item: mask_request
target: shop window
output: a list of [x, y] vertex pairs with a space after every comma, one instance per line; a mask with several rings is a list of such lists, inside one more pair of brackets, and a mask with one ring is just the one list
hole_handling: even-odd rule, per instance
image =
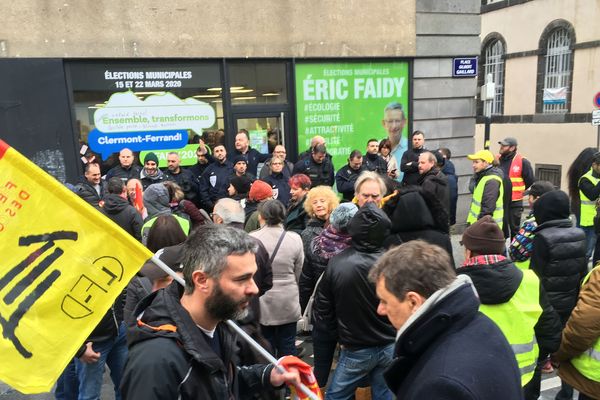
[[567, 21], [561, 20], [557, 20], [550, 24], [542, 35], [540, 42], [540, 53], [538, 61], [538, 100], [536, 108], [538, 112], [547, 113], [565, 113], [569, 111], [571, 94], [573, 65], [573, 46], [575, 42], [574, 31], [572, 27]]
[[[215, 118], [212, 126], [199, 128], [192, 124], [188, 128], [179, 122], [174, 128], [183, 129], [187, 134], [186, 143], [197, 143], [200, 137], [211, 146], [224, 141], [224, 134], [218, 130], [224, 128], [223, 101], [221, 93], [210, 89], [221, 86], [220, 68], [218, 63], [174, 63], [145, 61], [147, 62], [110, 62], [80, 61], [69, 63], [69, 74], [73, 91], [74, 111], [82, 160], [85, 163], [93, 157], [101, 163], [103, 173], [118, 163], [118, 152], [107, 157], [92, 151], [89, 146], [89, 135], [96, 127], [94, 118], [96, 111], [105, 107], [114, 93], [124, 93], [129, 91], [133, 94], [132, 101], [145, 101], [155, 95], [155, 99], [172, 93], [175, 102], [193, 99], [210, 105], [214, 111]], [[168, 105], [164, 105], [165, 112], [158, 117], [167, 117]], [[139, 152], [134, 150], [136, 157]], [[131, 131], [137, 131], [134, 126]], [[181, 117], [174, 114], [176, 119]]]
[[233, 106], [245, 104], [284, 104], [288, 102], [287, 98], [286, 75], [286, 64], [281, 62], [249, 62], [237, 63], [233, 62], [229, 63], [229, 78], [230, 84], [231, 102]]

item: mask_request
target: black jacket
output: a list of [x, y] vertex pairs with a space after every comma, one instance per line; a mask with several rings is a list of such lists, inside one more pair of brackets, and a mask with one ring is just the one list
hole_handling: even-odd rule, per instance
[[[222, 357], [217, 355], [194, 322], [188, 312], [179, 303], [184, 288], [174, 281], [170, 286], [155, 292], [141, 301], [136, 310], [135, 316], [144, 311], [141, 322], [146, 325], [133, 327], [128, 333], [129, 355], [122, 379], [121, 392], [124, 400], [139, 399], [221, 399], [225, 400], [238, 398], [240, 393], [250, 393], [268, 385], [272, 366], [258, 365], [239, 368], [237, 361], [237, 352], [234, 335], [225, 324], [219, 323], [215, 333], [219, 338]], [[158, 327], [170, 324], [176, 328], [175, 332]]]
[[101, 211], [113, 221], [132, 236], [139, 241], [141, 241], [141, 232], [143, 224], [143, 220], [141, 216], [133, 206], [131, 206], [127, 200], [116, 194], [107, 194], [104, 199], [104, 205]]
[[387, 176], [387, 162], [378, 154], [373, 154], [367, 153], [363, 159], [363, 165], [366, 170], [376, 172], [384, 176]]
[[[274, 198], [282, 202], [287, 209], [291, 197], [290, 192], [290, 187], [288, 182], [289, 178], [283, 172], [276, 174], [271, 174], [262, 179], [264, 181], [268, 183], [273, 189]], [[277, 195], [274, 194], [277, 193]]]
[[102, 180], [100, 180], [100, 195], [96, 190], [84, 177], [79, 183], [75, 185], [75, 193], [88, 203], [97, 208], [99, 208], [99, 203], [104, 197], [106, 193], [106, 183]]
[[346, 165], [339, 169], [335, 175], [335, 179], [338, 192], [342, 194], [342, 199], [345, 201], [351, 201], [354, 197], [355, 191], [354, 186], [357, 179], [361, 172], [365, 170], [364, 166], [360, 166], [362, 167], [357, 170], [353, 169], [348, 165]]
[[[512, 184], [509, 175], [512, 162], [517, 152], [513, 152], [506, 155], [501, 155], [499, 159], [499, 168], [503, 171], [504, 200], [503, 198], [505, 209], [508, 209], [512, 201]], [[531, 164], [527, 159], [523, 158], [522, 161], [522, 166], [521, 177], [523, 178], [526, 189], [535, 181], [534, 173]], [[522, 205], [522, 199], [516, 202]]]
[[230, 182], [230, 176], [234, 173], [232, 164], [230, 162], [226, 161], [222, 164], [216, 161], [207, 167], [200, 179], [199, 186], [199, 192], [202, 206], [207, 212], [211, 212], [216, 202], [222, 198], [228, 197], [228, 189]]
[[478, 311], [479, 302], [470, 283], [465, 283], [454, 288], [448, 289], [449, 293], [427, 309], [421, 309], [420, 314], [400, 335], [395, 347], [395, 359], [384, 374], [387, 384], [398, 399], [407, 400], [441, 399], [456, 400], [522, 400], [521, 378], [513, 351], [502, 333], [494, 322]]
[[145, 190], [151, 185], [157, 183], [163, 182], [166, 178], [164, 173], [159, 169], [157, 169], [156, 175], [152, 176], [147, 175], [145, 169], [142, 169], [139, 176], [143, 189]]
[[299, 287], [299, 300], [302, 313], [303, 313], [314, 290], [317, 281], [327, 266], [328, 260], [315, 254], [312, 247], [312, 240], [316, 237], [324, 230], [325, 221], [313, 218], [308, 221], [305, 229], [300, 234], [303, 244], [304, 256], [304, 263], [298, 283]]
[[199, 194], [199, 182], [195, 175], [188, 169], [180, 168], [180, 172], [177, 174], [175, 174], [169, 170], [165, 171], [165, 179], [172, 181], [178, 184], [184, 193], [186, 199], [193, 202], [197, 206], [201, 206]]
[[404, 152], [401, 158], [400, 166], [400, 170], [404, 173], [402, 181], [403, 185], [417, 185], [419, 177], [418, 164], [419, 155], [427, 150], [425, 148], [415, 149], [410, 148]]
[[314, 302], [313, 315], [315, 329], [322, 331], [337, 332], [338, 343], [354, 350], [378, 346], [384, 346], [394, 342], [396, 331], [387, 318], [376, 314], [379, 301], [376, 295], [374, 284], [367, 279], [369, 272], [383, 252], [383, 239], [388, 234], [391, 223], [385, 214], [372, 203], [368, 203], [358, 211], [350, 222], [348, 230], [352, 238], [352, 246], [332, 258], [317, 289]]
[[[438, 168], [434, 167], [431, 170], [424, 174], [420, 175], [418, 182], [422, 189], [422, 193], [433, 201], [437, 203], [437, 208], [444, 211], [446, 215], [445, 219], [446, 223], [443, 225], [449, 224], [449, 194], [448, 179]], [[444, 227], [444, 231], [449, 231], [449, 227], [447, 228]]]
[[[464, 274], [470, 277], [477, 291], [481, 303], [486, 305], [501, 304], [508, 302], [514, 295], [518, 289], [523, 279], [523, 272], [516, 267], [509, 258], [494, 264], [468, 266], [457, 268], [457, 274]], [[534, 328], [537, 341], [540, 348], [540, 354], [554, 353], [560, 346], [562, 326], [558, 315], [549, 302], [544, 289], [540, 285], [539, 296], [539, 303], [542, 309], [542, 313]]]
[[530, 268], [534, 270], [539, 277], [552, 305], [559, 315], [564, 326], [577, 301], [581, 281], [587, 272], [586, 241], [584, 231], [573, 226], [569, 218], [569, 200], [567, 194], [561, 191], [554, 191], [544, 194], [534, 204], [533, 212], [538, 226], [535, 230]]
[[[496, 180], [489, 180], [485, 185], [482, 198], [480, 212], [477, 218], [478, 219], [486, 215], [492, 216], [495, 209], [497, 200], [500, 192], [500, 185], [503, 184]], [[491, 175], [495, 175], [503, 179], [503, 172], [498, 168], [491, 166], [473, 175], [470, 182], [469, 189], [471, 193], [473, 193], [477, 185], [484, 176]]]
[[384, 242], [384, 246], [387, 248], [406, 242], [419, 239], [424, 240], [431, 244], [437, 245], [443, 248], [453, 257], [453, 251], [450, 237], [448, 233], [443, 231], [442, 222], [436, 223], [436, 219], [433, 215], [441, 215], [437, 219], [447, 218], [440, 204], [436, 202], [438, 209], [435, 209], [435, 205], [429, 206], [427, 203], [427, 199], [423, 196], [422, 189], [414, 186], [402, 188], [397, 195], [390, 199], [383, 208], [392, 222], [391, 235], [388, 236]]
[[[271, 174], [270, 165], [272, 158], [269, 158], [269, 159], [265, 161], [263, 166], [259, 174], [259, 179], [262, 180]], [[282, 170], [283, 175], [289, 180], [290, 176], [291, 177], [294, 166], [294, 162], [293, 164], [292, 162], [287, 160], [284, 160], [284, 166]]]
[[448, 181], [449, 197], [449, 221], [450, 225], [454, 225], [456, 222], [456, 213], [458, 194], [458, 178], [456, 175], [455, 167], [453, 163], [449, 160], [445, 160], [445, 162], [442, 171], [446, 176]]
[[295, 232], [301, 234], [306, 227], [308, 219], [308, 216], [304, 207], [304, 204], [306, 197], [303, 197], [299, 202], [295, 203], [290, 202], [287, 212], [286, 220], [284, 225], [286, 230]]
[[315, 187], [320, 185], [333, 186], [334, 182], [334, 170], [332, 162], [329, 158], [325, 157], [321, 164], [317, 164], [312, 156], [308, 157], [309, 158], [302, 159], [295, 164], [293, 171], [293, 175], [300, 173], [308, 176], [311, 180], [311, 187]]
[[187, 168], [193, 175], [198, 182], [199, 182], [201, 176], [206, 169], [210, 164], [210, 161], [205, 164], [197, 163]]
[[84, 354], [86, 347], [85, 343], [90, 342], [99, 342], [113, 339], [117, 337], [119, 333], [120, 326], [124, 319], [124, 310], [126, 290], [123, 290], [117, 297], [111, 308], [106, 313], [92, 332], [78, 350], [75, 356], [80, 357]]
[[118, 177], [126, 183], [129, 179], [139, 179], [141, 170], [142, 168], [138, 165], [132, 165], [127, 169], [123, 168], [121, 165], [117, 165], [109, 170], [106, 175], [105, 180], [107, 181], [113, 177]]
[[246, 153], [242, 154], [239, 150], [235, 149], [228, 154], [227, 158], [229, 162], [233, 162], [233, 159], [237, 156], [242, 156], [246, 159], [247, 163], [247, 172], [253, 176], [257, 176], [257, 172], [258, 164], [262, 162], [263, 163], [272, 156], [269, 154], [265, 154], [261, 153], [255, 149], [249, 147]]

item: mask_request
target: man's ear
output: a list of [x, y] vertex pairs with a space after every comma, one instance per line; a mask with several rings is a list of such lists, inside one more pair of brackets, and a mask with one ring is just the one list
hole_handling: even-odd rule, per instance
[[413, 313], [419, 308], [423, 305], [422, 304], [427, 300], [425, 298], [416, 292], [412, 291], [410, 291], [406, 293], [406, 297], [405, 297], [409, 302], [412, 312]]
[[192, 279], [195, 288], [203, 292], [208, 292], [210, 288], [211, 284], [210, 285], [211, 280], [205, 272], [198, 270], [197, 270], [192, 273]]

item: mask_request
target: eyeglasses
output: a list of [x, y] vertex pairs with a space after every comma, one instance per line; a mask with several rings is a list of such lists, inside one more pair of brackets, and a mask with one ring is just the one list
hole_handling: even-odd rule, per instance
[[283, 163], [279, 162], [275, 162], [271, 163], [271, 165], [283, 165]]

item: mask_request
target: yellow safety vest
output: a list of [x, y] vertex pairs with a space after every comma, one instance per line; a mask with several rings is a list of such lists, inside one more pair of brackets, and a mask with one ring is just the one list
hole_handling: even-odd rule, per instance
[[[593, 381], [600, 382], [600, 338], [598, 338], [590, 348], [581, 354], [571, 360], [571, 364], [584, 376]], [[596, 267], [583, 279], [582, 286], [588, 281], [593, 270], [600, 267]]]
[[524, 261], [515, 261], [514, 264], [516, 266], [520, 269], [523, 270], [529, 270], [530, 268], [530, 258]]
[[515, 355], [521, 375], [522, 386], [528, 383], [533, 377], [539, 351], [535, 334], [534, 327], [543, 311], [539, 303], [540, 283], [538, 278], [532, 270], [523, 271], [523, 278], [519, 287], [511, 299], [507, 302], [502, 304], [488, 305], [481, 304], [479, 310], [495, 322], [507, 339], [511, 346]]
[[[580, 220], [579, 225], [583, 227], [589, 227], [594, 225], [593, 220], [596, 213], [595, 201], [587, 198], [581, 190], [579, 191], [580, 201]], [[588, 179], [595, 186], [600, 180], [600, 179], [593, 177], [593, 169], [591, 169], [578, 180], [580, 184], [582, 179]]]
[[489, 180], [496, 180], [500, 183], [498, 196], [495, 209], [492, 215], [492, 217], [497, 224], [502, 228], [504, 211], [503, 206], [503, 183], [501, 177], [494, 175], [486, 175], [479, 181], [474, 191], [467, 221], [468, 224], [472, 224], [476, 222], [481, 210], [481, 203], [485, 186]]

